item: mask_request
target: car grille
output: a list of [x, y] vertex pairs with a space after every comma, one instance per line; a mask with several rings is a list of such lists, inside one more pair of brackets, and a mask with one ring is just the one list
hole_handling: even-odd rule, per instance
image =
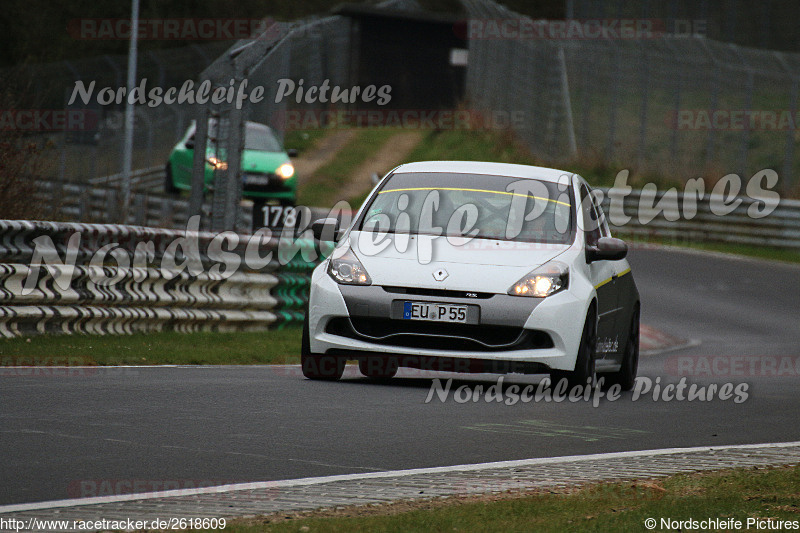
[[475, 292], [456, 290], [421, 288], [416, 287], [412, 288], [405, 287], [383, 286], [384, 291], [395, 294], [419, 295], [460, 298], [479, 299], [487, 299], [493, 297], [492, 293]]
[[474, 351], [479, 352], [553, 348], [553, 341], [546, 332], [514, 327], [491, 325], [474, 325], [365, 317], [335, 317], [327, 324], [326, 332], [332, 334], [379, 344], [405, 347], [460, 351]]

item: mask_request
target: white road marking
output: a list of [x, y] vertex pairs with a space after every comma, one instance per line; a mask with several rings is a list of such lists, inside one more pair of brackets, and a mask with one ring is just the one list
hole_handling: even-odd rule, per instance
[[795, 442], [718, 446], [706, 446], [686, 448], [671, 448], [635, 451], [517, 460], [438, 467], [350, 474], [260, 482], [242, 483], [200, 488], [171, 490], [167, 491], [104, 496], [29, 503], [0, 506], [0, 513], [6, 513], [122, 502], [128, 501], [222, 493], [247, 490], [257, 490], [306, 486], [342, 481], [349, 481], [411, 476], [416, 475], [476, 471], [500, 468], [508, 468], [557, 463], [571, 463], [596, 460], [665, 455], [696, 452], [718, 451], [740, 449], [751, 450], [794, 447], [800, 446], [800, 440]]

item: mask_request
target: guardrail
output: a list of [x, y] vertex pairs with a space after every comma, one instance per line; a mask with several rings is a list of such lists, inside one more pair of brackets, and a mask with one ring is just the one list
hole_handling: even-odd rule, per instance
[[[164, 166], [157, 166], [148, 168], [136, 170], [131, 172], [131, 191], [162, 191], [164, 187], [166, 177]], [[124, 173], [119, 173], [90, 179], [88, 183], [92, 185], [109, 186], [118, 186], [122, 184], [124, 179]]]
[[[624, 223], [615, 223], [615, 217], [610, 217], [610, 225], [614, 231], [623, 234], [688, 242], [735, 243], [800, 250], [800, 200], [781, 199], [776, 206], [773, 200], [755, 199], [745, 196], [728, 199], [709, 194], [696, 201], [696, 211], [691, 217], [687, 217], [686, 201], [692, 199], [679, 192], [630, 190], [622, 202], [624, 213], [632, 218]], [[52, 206], [53, 218], [100, 223], [116, 221], [120, 211], [120, 194], [117, 187], [123, 178], [118, 174], [92, 180], [87, 184], [49, 180], [35, 180], [38, 200]], [[188, 199], [152, 192], [161, 188], [165, 173], [161, 166], [135, 171], [132, 180], [135, 190], [132, 194], [128, 223], [145, 226], [179, 228], [186, 226], [189, 210]], [[249, 232], [252, 227], [252, 206], [246, 201], [242, 206], [243, 217], [239, 231]], [[716, 215], [711, 208], [711, 202], [726, 203], [740, 202], [736, 208], [723, 216]], [[761, 210], [766, 201], [774, 209], [767, 217], [753, 218], [747, 213], [755, 206]], [[609, 188], [600, 188], [604, 195], [603, 208], [610, 214], [609, 190], [618, 195], [622, 192]], [[660, 205], [665, 197], [672, 198], [666, 207], [654, 214], [653, 205]], [[210, 203], [203, 206], [205, 219], [210, 215]], [[639, 218], [643, 213], [647, 218], [643, 224]]]
[[[221, 243], [218, 235], [206, 232], [189, 232], [132, 226], [0, 220], [0, 337], [45, 333], [130, 333], [141, 331], [257, 330], [280, 327], [302, 321], [310, 273], [316, 262], [304, 260], [303, 251], [310, 253], [314, 242], [296, 240], [290, 247], [299, 252], [291, 258], [284, 254], [280, 239], [238, 235], [233, 249], [220, 248], [237, 257], [243, 267], [229, 273], [225, 271], [214, 243]], [[104, 249], [108, 254], [97, 254]]]
[[[206, 250], [218, 235], [205, 232], [188, 232], [147, 226], [187, 227], [189, 203], [184, 199], [143, 192], [134, 192], [129, 220], [139, 222], [140, 226], [0, 220], [0, 337], [49, 332], [120, 333], [167, 329], [182, 331], [280, 327], [302, 320], [312, 262], [297, 257], [280, 261], [280, 239], [274, 238], [259, 244], [262, 253], [273, 252], [270, 262], [225, 276], [212, 269], [214, 262]], [[625, 195], [621, 189], [602, 190], [604, 210], [613, 232], [637, 237], [665, 239], [681, 242], [707, 242], [732, 243], [800, 250], [800, 201], [705, 195], [699, 199], [676, 191], [630, 190]], [[113, 186], [36, 180], [38, 200], [49, 203], [60, 217], [81, 220], [109, 220], [118, 212], [118, 192]], [[168, 248], [176, 239], [193, 237], [202, 251], [196, 259], [202, 271], [190, 275], [178, 269], [163, 268], [164, 259], [177, 266], [188, 257]], [[69, 269], [53, 263], [41, 265], [42, 250], [61, 261], [67, 256], [68, 243], [76, 232], [82, 236]], [[246, 265], [248, 243], [255, 237], [239, 233], [237, 245], [230, 252]], [[100, 248], [111, 244], [124, 261], [91, 262]], [[293, 244], [293, 249], [309, 251], [314, 243], [300, 240]], [[137, 249], [140, 245], [152, 247], [143, 264]], [[33, 270], [37, 271], [29, 291], [21, 290]], [[58, 282], [68, 269], [71, 275], [68, 285], [62, 288]], [[245, 227], [250, 230], [252, 213], [246, 207]], [[96, 281], [108, 278], [117, 280], [109, 286]], [[312, 210], [312, 219], [324, 216], [321, 210]], [[34, 240], [45, 237], [49, 248]]]
[[[121, 193], [112, 180], [106, 185], [50, 180], [34, 179], [37, 200], [50, 207], [50, 216], [55, 219], [96, 223], [118, 222], [121, 209]], [[128, 224], [154, 227], [175, 228], [185, 227], [189, 216], [189, 200], [180, 197], [139, 190], [131, 192]], [[242, 203], [242, 219], [239, 231], [249, 231], [252, 227], [252, 204]], [[211, 208], [210, 202], [203, 205], [204, 218], [208, 219]]]
[[[764, 199], [741, 196], [729, 198], [718, 195], [705, 195], [702, 199], [693, 200], [691, 195], [666, 191], [631, 190], [623, 199], [621, 189], [602, 188], [604, 198], [602, 204], [612, 231], [644, 238], [667, 239], [680, 242], [713, 243], [730, 243], [800, 250], [800, 201], [787, 199]], [[631, 219], [623, 223], [618, 218], [621, 213]], [[766, 216], [756, 218], [759, 214], [767, 212]], [[620, 214], [620, 199], [623, 210]]]

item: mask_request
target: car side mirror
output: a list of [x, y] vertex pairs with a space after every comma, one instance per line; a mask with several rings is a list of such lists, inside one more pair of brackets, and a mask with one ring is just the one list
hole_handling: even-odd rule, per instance
[[345, 231], [340, 226], [340, 221], [336, 218], [325, 218], [313, 222], [311, 228], [315, 240], [319, 241], [338, 242]]
[[286, 154], [287, 152], [288, 157], [292, 158], [296, 158], [298, 155], [298, 150], [293, 148], [288, 148], [290, 149], [286, 149]]
[[614, 261], [624, 259], [628, 251], [628, 246], [623, 240], [611, 237], [600, 237], [595, 246], [587, 246], [586, 250], [587, 264], [599, 260], [609, 260]]

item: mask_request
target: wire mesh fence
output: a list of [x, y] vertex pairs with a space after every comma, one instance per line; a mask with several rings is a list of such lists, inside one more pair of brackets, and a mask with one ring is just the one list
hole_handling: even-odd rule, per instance
[[[348, 78], [349, 56], [349, 24], [343, 17], [334, 16], [293, 23], [276, 23], [254, 38], [238, 41], [199, 75], [202, 81], [210, 80], [212, 87], [239, 86], [245, 81], [251, 86], [263, 89], [263, 97], [256, 101], [249, 99], [240, 105], [230, 101], [198, 108], [195, 115], [197, 127], [195, 146], [208, 146], [216, 153], [224, 152], [228, 166], [214, 172], [212, 228], [222, 230], [241, 226], [241, 208], [242, 182], [239, 176], [241, 157], [244, 145], [244, 126], [249, 120], [270, 125], [279, 137], [283, 139], [286, 128], [292, 124], [291, 112], [305, 110], [319, 111], [327, 107], [316, 99], [310, 102], [302, 98], [287, 98], [282, 84], [312, 86], [344, 84]], [[191, 206], [192, 212], [200, 213], [202, 198], [201, 191], [205, 170], [198, 158], [199, 151], [195, 149], [195, 160]], [[213, 136], [209, 132], [209, 124], [213, 127]]]
[[[44, 177], [80, 182], [121, 172], [124, 130], [124, 101], [101, 105], [97, 103], [98, 94], [104, 87], [116, 91], [126, 85], [127, 56], [106, 56], [48, 64], [33, 64], [0, 71], [6, 95], [16, 95], [1, 104], [7, 112], [11, 107], [42, 112], [65, 110], [81, 112], [86, 121], [81, 128], [72, 128], [67, 124], [60, 130], [48, 123], [42, 128], [32, 127], [24, 132], [24, 141], [36, 145], [41, 156], [47, 163], [42, 170]], [[189, 104], [158, 105], [137, 105], [135, 109], [133, 168], [144, 168], [164, 163], [171, 148], [191, 121]], [[149, 52], [140, 55], [137, 68], [139, 84], [144, 80], [146, 88], [180, 87], [188, 80], [192, 80], [228, 46], [229, 42], [215, 42]], [[79, 81], [87, 90], [92, 86], [92, 94], [87, 104], [75, 90]]]
[[533, 28], [532, 35], [472, 34], [470, 40], [467, 90], [474, 103], [485, 109], [523, 112], [526, 121], [517, 133], [536, 154], [548, 160], [561, 161], [579, 158], [590, 161], [605, 161], [614, 165], [679, 179], [735, 173], [748, 177], [767, 167], [779, 172], [784, 193], [796, 188], [800, 161], [794, 154], [798, 136], [798, 81], [800, 77], [800, 54], [752, 49], [714, 41], [700, 36], [649, 35], [630, 38], [592, 38], [562, 34], [562, 38], [539, 38], [535, 29], [549, 22], [533, 21], [489, 0], [463, 0], [471, 20], [484, 21], [477, 27], [506, 26]]
[[[518, 136], [537, 156], [554, 163], [601, 162], [607, 166], [633, 169], [636, 176], [658, 175], [673, 179], [716, 178], [732, 172], [747, 178], [765, 167], [779, 172], [781, 192], [798, 191], [799, 158], [796, 153], [800, 72], [800, 54], [751, 49], [695, 36], [678, 37], [666, 35], [642, 38], [530, 38], [523, 35], [475, 35], [470, 30], [466, 78], [469, 107], [523, 118], [513, 122]], [[191, 123], [199, 117], [197, 139], [202, 147], [208, 118], [216, 120], [212, 152], [241, 153], [246, 120], [267, 124], [282, 138], [287, 128], [309, 127], [295, 117], [317, 117], [312, 127], [323, 127], [341, 104], [279, 95], [282, 79], [306, 86], [351, 86], [357, 26], [341, 15], [287, 23], [277, 22], [252, 39], [204, 44], [144, 53], [139, 58], [138, 79], [148, 79], [148, 86], [180, 87], [190, 79], [198, 86], [204, 79], [221, 88], [248, 83], [248, 92], [259, 86], [265, 91], [258, 103], [246, 101], [240, 110], [231, 102], [203, 105], [136, 105], [133, 169], [163, 166], [173, 145]], [[84, 182], [121, 172], [123, 137], [123, 104], [95, 105], [88, 110], [98, 115], [96, 128], [85, 131], [52, 131], [29, 134], [26, 139], [39, 145], [49, 165], [41, 172], [46, 178]], [[100, 88], [125, 86], [126, 57], [104, 56], [97, 58], [26, 67], [0, 73], [19, 92], [29, 92], [38, 106], [44, 109], [67, 109], [77, 80]], [[241, 226], [241, 183], [234, 165], [215, 176], [213, 210], [217, 228]], [[461, 0], [469, 21], [542, 25], [489, 0]], [[414, 1], [390, 1], [380, 6], [396, 10], [420, 9]], [[191, 212], [198, 212], [204, 196], [195, 193]], [[195, 149], [201, 160], [194, 167], [203, 171], [205, 153]]]

